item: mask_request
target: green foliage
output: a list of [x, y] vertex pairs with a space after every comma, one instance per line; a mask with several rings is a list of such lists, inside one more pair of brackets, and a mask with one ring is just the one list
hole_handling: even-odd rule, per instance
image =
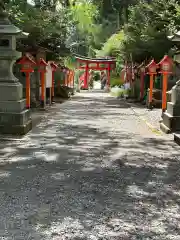
[[55, 84], [57, 87], [59, 80], [62, 85], [64, 78], [64, 73], [57, 71], [56, 71], [54, 75]]
[[79, 79], [82, 75], [84, 72], [84, 70], [76, 70], [75, 73], [75, 77], [74, 75], [75, 79], [75, 84], [78, 84], [79, 80]]
[[154, 0], [151, 4], [141, 1], [136, 5], [130, 8], [129, 19], [125, 29], [126, 39], [125, 39], [123, 51], [127, 58], [132, 55], [132, 59], [139, 62], [147, 58], [153, 57], [158, 60], [162, 58], [163, 55], [168, 53], [169, 49], [172, 47], [172, 43], [167, 39], [167, 37], [169, 30], [169, 26], [172, 22], [171, 14], [174, 14], [174, 11], [176, 11], [176, 6], [173, 0], [172, 1], [162, 0]]
[[136, 62], [140, 62], [146, 59], [153, 57], [158, 61], [163, 55], [173, 51], [171, 50], [173, 45], [167, 38], [167, 35], [171, 34], [180, 29], [180, 11], [179, 0], [86, 0], [34, 0], [34, 5], [27, 4], [27, 0], [5, 0], [6, 5], [11, 21], [24, 31], [30, 33], [28, 39], [23, 41], [23, 45], [29, 45], [34, 46], [39, 45], [53, 51], [49, 58], [59, 58], [60, 55], [65, 57], [65, 64], [71, 68], [74, 68], [74, 63], [71, 58], [72, 52], [92, 57], [97, 56], [115, 56], [117, 60], [116, 75], [120, 73], [123, 64], [125, 60], [132, 60]]
[[117, 34], [113, 34], [103, 45], [102, 49], [99, 51], [97, 51], [97, 56], [102, 56], [100, 57], [109, 56], [116, 56], [118, 52], [119, 54], [121, 47], [122, 49], [122, 45], [124, 38], [124, 33], [123, 31], [119, 31]]
[[73, 58], [72, 56], [67, 56], [64, 60], [64, 65], [67, 67], [71, 69], [75, 69], [76, 65], [76, 63]]
[[[125, 1], [114, 0], [106, 2], [102, 0], [101, 5], [99, 2], [99, 8], [102, 9], [106, 8], [109, 4], [109, 10], [108, 14], [109, 18], [112, 13], [118, 13], [118, 8], [121, 15], [121, 20], [120, 25], [122, 29], [121, 31], [115, 31], [103, 44], [100, 50], [96, 50], [97, 56], [117, 56], [117, 67], [116, 71], [117, 73], [121, 71], [124, 60], [134, 61], [139, 63], [146, 59], [153, 57], [158, 61], [166, 54], [170, 53], [173, 45], [167, 38], [167, 36], [180, 28], [180, 8], [177, 0], [160, 0], [146, 1], [142, 0], [132, 1]], [[125, 10], [125, 12], [121, 11], [120, 8]], [[116, 19], [116, 23], [120, 20]], [[103, 14], [107, 15], [105, 12]]]
[[96, 18], [98, 11], [97, 13], [97, 9], [95, 5], [86, 1], [80, 1], [78, 5], [77, 3], [76, 5], [71, 7], [71, 11], [72, 17], [75, 22], [77, 22], [77, 26], [82, 34], [86, 33], [90, 33], [91, 34], [96, 30], [94, 27], [94, 19]]
[[100, 79], [100, 72], [98, 71], [94, 71], [93, 77], [94, 75], [94, 81], [99, 81]]
[[81, 0], [77, 1], [76, 0], [76, 5], [71, 5], [70, 9], [69, 10], [69, 24], [68, 31], [69, 35], [67, 41], [68, 46], [72, 49], [71, 50], [77, 53], [84, 55], [94, 55], [94, 51], [93, 51], [95, 40], [95, 36], [99, 33], [100, 27], [101, 26], [96, 25], [95, 21], [98, 14], [97, 7], [89, 1]]
[[124, 61], [122, 53], [120, 52], [116, 57], [116, 67], [115, 72], [116, 76], [120, 76], [121, 70], [123, 69], [124, 65]]
[[124, 84], [122, 83], [124, 83], [122, 79], [121, 80], [119, 76], [111, 76], [110, 83], [111, 87], [120, 86]]
[[12, 0], [7, 3], [6, 7], [10, 18], [13, 23], [17, 26], [24, 31], [29, 33], [29, 37], [23, 41], [23, 44], [29, 46], [41, 46], [49, 49], [58, 54], [61, 50], [62, 55], [68, 52], [64, 44], [66, 36], [66, 26], [67, 18], [66, 14], [67, 10], [63, 8], [56, 9], [56, 5], [58, 1], [48, 1], [51, 2], [51, 6], [44, 1], [35, 1], [35, 5], [28, 4], [26, 0]]

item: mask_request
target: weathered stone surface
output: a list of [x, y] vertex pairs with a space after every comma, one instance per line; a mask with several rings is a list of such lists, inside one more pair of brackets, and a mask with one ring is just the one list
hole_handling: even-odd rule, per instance
[[170, 129], [162, 122], [161, 121], [160, 126], [161, 131], [167, 134], [170, 134], [171, 133], [171, 129]]
[[172, 90], [166, 92], [167, 102], [171, 102], [171, 100]]
[[23, 95], [23, 89], [22, 85], [17, 78], [13, 75], [13, 67], [15, 60], [21, 56], [21, 53], [16, 51], [16, 34], [19, 34], [21, 31], [9, 22], [6, 14], [0, 13], [0, 133], [17, 134], [23, 134], [30, 130], [32, 126], [32, 121], [30, 115], [30, 111], [25, 109], [25, 100], [22, 99]]
[[11, 123], [13, 123], [13, 125], [25, 125], [26, 122], [30, 120], [30, 112], [29, 110], [25, 110], [23, 111], [18, 113], [12, 112], [13, 113], [9, 112], [0, 112], [0, 125]]
[[18, 101], [22, 99], [22, 85], [18, 82], [16, 83], [0, 83], [0, 101]]
[[179, 85], [175, 85], [172, 89], [172, 93], [171, 98], [172, 103], [176, 104], [180, 104], [180, 86]]
[[162, 117], [163, 121], [163, 123], [168, 129], [169, 127], [170, 131], [174, 132], [175, 131], [179, 131], [180, 129], [180, 116], [173, 116], [166, 111], [167, 112], [163, 113]]
[[13, 113], [13, 112], [17, 113], [23, 111], [25, 109], [26, 105], [26, 100], [24, 99], [17, 101], [0, 101], [0, 112], [9, 112]]
[[179, 80], [173, 88], [172, 87], [171, 94], [171, 102], [167, 102], [167, 109], [165, 113], [164, 112], [162, 118], [163, 120], [160, 126], [162, 130], [166, 133], [178, 131], [180, 130], [180, 82]]
[[32, 120], [30, 119], [27, 121], [26, 121], [24, 125], [20, 124], [22, 125], [18, 125], [12, 124], [14, 125], [8, 124], [6, 124], [0, 125], [0, 133], [3, 134], [18, 135], [24, 135], [28, 133], [32, 128]]
[[[161, 107], [162, 103], [162, 91], [158, 89], [153, 89], [152, 102], [152, 104], [150, 104], [154, 107]], [[147, 106], [149, 106], [149, 90], [148, 88], [146, 103]]]
[[174, 134], [174, 140], [179, 146], [180, 144], [180, 132], [178, 132]]
[[179, 116], [180, 114], [180, 102], [179, 104], [175, 104], [172, 102], [167, 102], [167, 111], [170, 115], [175, 116]]

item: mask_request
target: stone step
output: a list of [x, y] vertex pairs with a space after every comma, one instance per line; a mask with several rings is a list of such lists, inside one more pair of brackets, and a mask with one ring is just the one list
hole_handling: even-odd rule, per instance
[[173, 132], [176, 131], [180, 131], [180, 116], [173, 116], [166, 111], [167, 112], [163, 113], [162, 118], [163, 119], [162, 123]]
[[161, 121], [160, 126], [161, 131], [167, 134], [171, 133], [171, 129], [170, 129], [162, 122]]
[[167, 105], [167, 110], [168, 114], [172, 115], [173, 116], [179, 116], [180, 114], [180, 107], [179, 103], [178, 105], [171, 102], [168, 102]]
[[180, 133], [175, 133], [174, 136], [174, 140], [179, 146], [180, 144]]

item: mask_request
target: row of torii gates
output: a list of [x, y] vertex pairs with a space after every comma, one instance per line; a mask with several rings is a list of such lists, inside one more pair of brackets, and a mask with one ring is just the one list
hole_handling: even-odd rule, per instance
[[77, 62], [76, 69], [83, 70], [85, 70], [84, 77], [84, 84], [83, 88], [87, 89], [88, 87], [89, 70], [104, 71], [108, 72], [107, 73], [107, 87], [110, 88], [110, 75], [111, 71], [115, 69], [116, 65], [116, 59], [111, 57], [101, 58], [90, 58], [78, 55], [75, 55], [75, 58]]

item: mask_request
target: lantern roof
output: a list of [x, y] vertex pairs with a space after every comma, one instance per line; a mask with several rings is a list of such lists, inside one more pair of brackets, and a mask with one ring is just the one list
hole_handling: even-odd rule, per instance
[[48, 65], [43, 58], [40, 58], [38, 62], [38, 65], [44, 66], [48, 66]]
[[157, 65], [154, 59], [146, 66], [148, 68], [156, 66], [157, 68]]
[[53, 62], [50, 63], [51, 67], [58, 68], [58, 65]]
[[19, 39], [23, 39], [28, 37], [29, 35], [30, 34], [26, 32], [22, 32], [16, 37]]
[[18, 64], [24, 64], [29, 63], [35, 65], [37, 64], [29, 57], [25, 55], [26, 56], [23, 56], [20, 60], [19, 62], [18, 60]]
[[143, 61], [141, 64], [136, 67], [139, 68], [145, 67], [145, 65]]
[[163, 63], [167, 62], [171, 64], [172, 64], [172, 60], [169, 56], [165, 55], [162, 60], [158, 63], [158, 65], [162, 65]]
[[15, 26], [11, 24], [7, 25], [1, 25], [0, 23], [0, 34], [15, 35], [20, 34], [22, 31], [18, 28]]

